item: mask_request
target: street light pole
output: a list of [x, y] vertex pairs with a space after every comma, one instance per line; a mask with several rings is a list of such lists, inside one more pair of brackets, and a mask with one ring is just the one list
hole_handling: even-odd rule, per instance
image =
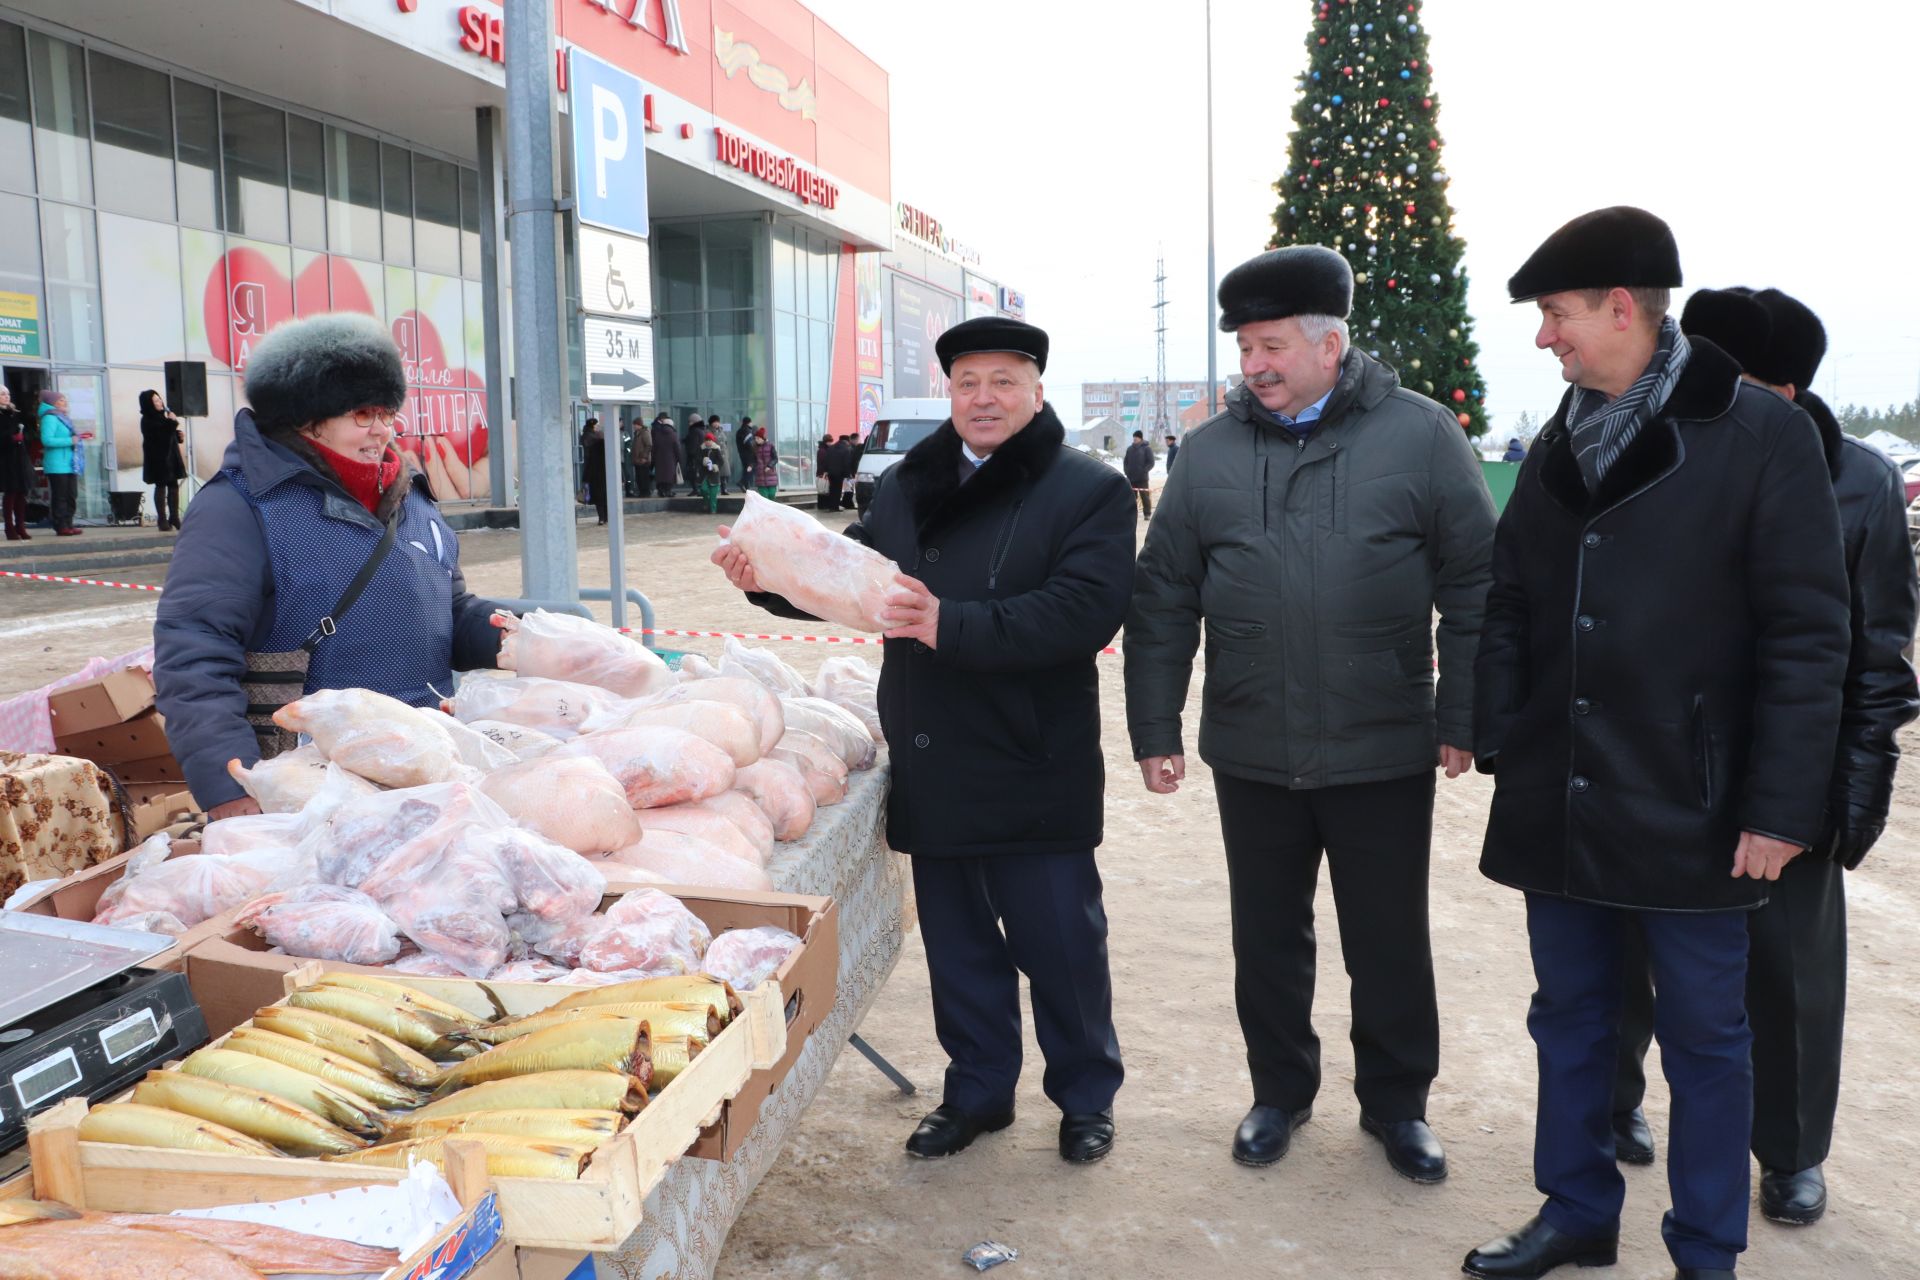
[[1216, 286], [1214, 192], [1213, 108], [1211, 41], [1211, 0], [1207, 0], [1205, 8], [1206, 70], [1207, 228], [1207, 270], [1206, 339], [1209, 416], [1218, 411], [1217, 388]]

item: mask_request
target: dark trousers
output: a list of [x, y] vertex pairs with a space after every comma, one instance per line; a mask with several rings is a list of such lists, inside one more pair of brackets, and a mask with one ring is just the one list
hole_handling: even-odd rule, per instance
[[[1753, 1037], [1754, 1111], [1750, 1149], [1763, 1167], [1792, 1173], [1824, 1163], [1829, 1154], [1838, 1099], [1846, 990], [1845, 871], [1833, 862], [1804, 853], [1787, 865], [1766, 906], [1747, 914], [1749, 941], [1746, 1000]], [[1644, 1058], [1653, 1033], [1655, 994], [1641, 939], [1633, 932], [1626, 954], [1626, 986], [1614, 1103], [1617, 1113], [1640, 1106], [1645, 1090]]]
[[1124, 1076], [1112, 1016], [1106, 921], [1094, 852], [1076, 853], [911, 859], [919, 920], [927, 955], [936, 1033], [950, 1061], [945, 1076], [943, 1101], [973, 1115], [997, 1114], [1012, 1110], [1022, 1059], [1019, 976], [1028, 978], [1037, 1039], [1046, 1062], [1042, 1088], [1065, 1113], [1091, 1113], [1110, 1107]]
[[1322, 852], [1326, 854], [1350, 989], [1356, 1092], [1364, 1112], [1381, 1120], [1423, 1119], [1429, 1087], [1438, 1070], [1439, 1030], [1428, 922], [1428, 872], [1435, 781], [1431, 772], [1400, 779], [1297, 791], [1214, 773], [1230, 880], [1236, 1005], [1246, 1044], [1255, 1102], [1296, 1111], [1312, 1103], [1320, 1083], [1320, 1044], [1311, 1022], [1315, 977], [1314, 901]]
[[167, 482], [154, 485], [154, 497], [157, 523], [163, 528], [169, 526], [177, 527], [179, 523], [178, 482]]
[[1152, 506], [1149, 488], [1142, 486], [1136, 486], [1135, 490], [1141, 509], [1143, 517], [1150, 517], [1152, 513]]
[[828, 476], [826, 493], [821, 497], [820, 504], [821, 508], [828, 511], [839, 511], [842, 507], [845, 477]]
[[51, 474], [47, 476], [50, 493], [50, 523], [55, 530], [71, 528], [76, 513], [78, 477], [72, 474], [60, 475]]
[[4, 525], [7, 536], [14, 538], [26, 536], [26, 494], [22, 492], [10, 492], [0, 495], [0, 509], [4, 514]]
[[1672, 1097], [1668, 1174], [1672, 1204], [1661, 1231], [1676, 1267], [1732, 1269], [1746, 1243], [1750, 1172], [1745, 1143], [1753, 1106], [1752, 1040], [1744, 1008], [1749, 926], [1743, 912], [1637, 912], [1528, 893], [1528, 929], [1537, 985], [1527, 1023], [1537, 1047], [1539, 1077], [1534, 1158], [1536, 1187], [1548, 1198], [1540, 1216], [1560, 1232], [1587, 1237], [1610, 1234], [1618, 1226], [1626, 1185], [1613, 1155], [1612, 1086], [1617, 1059], [1628, 925], [1638, 922], [1660, 999], [1653, 1020]]

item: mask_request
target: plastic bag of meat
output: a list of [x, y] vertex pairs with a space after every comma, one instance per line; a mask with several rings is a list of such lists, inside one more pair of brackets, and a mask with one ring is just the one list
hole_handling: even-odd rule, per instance
[[542, 983], [564, 978], [571, 972], [566, 966], [538, 957], [531, 957], [521, 960], [510, 960], [488, 977], [494, 981], [509, 981]]
[[561, 744], [561, 739], [537, 729], [504, 721], [482, 719], [468, 723], [467, 727], [483, 734], [505, 748], [519, 761], [538, 758]]
[[806, 696], [810, 691], [807, 682], [798, 672], [769, 650], [752, 648], [731, 636], [724, 641], [722, 658], [718, 666], [718, 675], [725, 677], [750, 678], [761, 684], [777, 696], [783, 698]]
[[593, 937], [580, 953], [580, 966], [602, 972], [633, 969], [657, 970], [671, 966], [667, 972], [696, 973], [711, 938], [710, 929], [675, 896], [655, 889], [639, 889], [623, 895], [606, 913], [607, 927]]
[[186, 932], [189, 927], [170, 912], [162, 911], [150, 911], [118, 916], [111, 922], [114, 928], [140, 931], [165, 936], [178, 937]]
[[595, 717], [587, 726], [589, 730], [617, 727], [645, 708], [655, 708], [681, 703], [728, 703], [743, 711], [752, 721], [757, 732], [761, 755], [777, 743], [785, 728], [781, 701], [757, 681], [735, 677], [716, 677], [679, 684], [659, 696], [637, 703], [620, 704]]
[[383, 899], [389, 882], [406, 877], [413, 868], [432, 865], [455, 838], [469, 831], [504, 828], [513, 825], [505, 811], [468, 783], [449, 783], [378, 793], [346, 802], [302, 840], [300, 848], [314, 856], [321, 881], [357, 888]]
[[763, 851], [733, 822], [718, 812], [705, 807], [706, 801], [638, 811], [637, 817], [642, 828], [649, 833], [657, 831], [671, 831], [694, 837], [732, 856], [763, 866], [771, 854], [771, 840]]
[[329, 759], [365, 779], [386, 787], [410, 787], [446, 781], [462, 776], [460, 755], [438, 716], [366, 689], [319, 690], [274, 712], [273, 721], [282, 728], [312, 736], [314, 745]]
[[493, 975], [470, 975], [439, 955], [421, 951], [413, 951], [384, 966], [398, 973], [419, 976], [458, 978], [479, 976], [488, 977]]
[[[609, 861], [625, 869], [623, 878], [644, 878], [666, 884], [770, 891], [774, 886], [764, 869], [752, 862], [729, 855], [711, 844], [673, 830], [657, 829], [648, 833], [641, 842], [607, 856]], [[608, 868], [610, 876], [623, 874]]]
[[609, 692], [576, 683], [533, 677], [491, 677], [475, 674], [464, 677], [453, 697], [442, 703], [443, 709], [467, 724], [482, 720], [503, 721], [535, 729], [562, 740], [583, 733], [590, 718], [603, 713], [617, 701]]
[[507, 829], [488, 833], [484, 838], [494, 845], [494, 855], [515, 895], [520, 911], [544, 920], [566, 920], [591, 915], [598, 907], [606, 889], [604, 874], [579, 854], [525, 829]]
[[518, 617], [502, 611], [493, 615], [493, 624], [504, 632], [497, 666], [524, 676], [546, 677], [604, 688], [623, 698], [647, 697], [670, 686], [675, 678], [663, 660], [640, 642], [592, 619], [537, 610]]
[[879, 671], [863, 659], [856, 656], [841, 656], [828, 659], [822, 665], [813, 685], [813, 695], [845, 708], [862, 722], [877, 745], [886, 745], [886, 738], [881, 724], [877, 706]]
[[816, 807], [811, 788], [802, 772], [784, 760], [765, 759], [736, 772], [735, 787], [749, 796], [771, 822], [777, 839], [787, 841], [800, 839], [813, 823]]
[[682, 730], [647, 725], [639, 728], [613, 729], [585, 735], [543, 761], [548, 765], [567, 755], [584, 755], [601, 761], [624, 788], [628, 803], [634, 808], [655, 807], [702, 799], [733, 787], [736, 769], [728, 754], [704, 739]]
[[514, 752], [488, 735], [482, 733], [450, 715], [441, 712], [439, 723], [453, 741], [463, 763], [483, 773], [514, 763], [519, 759]]
[[305, 823], [304, 831], [309, 832], [325, 822], [343, 805], [355, 800], [380, 794], [381, 788], [336, 764], [329, 762], [326, 767], [322, 783], [309, 799], [300, 814]]
[[574, 987], [604, 986], [653, 978], [678, 976], [684, 971], [677, 967], [677, 962], [670, 962], [655, 968], [622, 970], [602, 972], [586, 968], [579, 968], [568, 971], [565, 975], [551, 979], [548, 985]]
[[725, 981], [739, 991], [752, 990], [772, 976], [791, 953], [801, 945], [802, 940], [791, 932], [774, 926], [760, 926], [726, 931], [715, 939], [704, 954], [702, 970], [709, 975]]
[[737, 767], [753, 763], [763, 755], [758, 728], [753, 718], [737, 704], [702, 700], [682, 700], [668, 703], [646, 702], [623, 705], [624, 715], [606, 728], [636, 728], [655, 725], [683, 730], [703, 738], [726, 751]]
[[765, 851], [758, 860], [763, 864], [771, 857], [775, 836], [773, 823], [749, 795], [736, 789], [697, 803], [699, 807], [710, 810], [728, 819], [746, 835], [756, 849]]
[[812, 516], [749, 491], [741, 514], [729, 531], [726, 541], [744, 551], [762, 589], [782, 596], [802, 610], [817, 617], [863, 631], [878, 632], [886, 628], [881, 620], [899, 568], [879, 553], [818, 523]]
[[603, 853], [626, 846], [640, 838], [640, 827], [621, 782], [594, 756], [566, 754], [498, 768], [480, 780], [479, 790], [497, 803], [517, 824], [579, 854]]
[[210, 822], [201, 835], [202, 855], [230, 855], [268, 849], [290, 849], [299, 842], [308, 825], [304, 815], [296, 813], [246, 815]]
[[862, 770], [872, 767], [877, 757], [876, 744], [862, 722], [850, 712], [831, 701], [809, 697], [782, 700], [788, 728], [803, 730], [825, 741], [841, 758], [850, 770]]
[[237, 759], [230, 760], [227, 767], [229, 773], [268, 814], [300, 812], [325, 780], [328, 761], [315, 745], [307, 744], [247, 768]]
[[506, 962], [510, 939], [504, 913], [483, 902], [452, 901], [431, 893], [403, 894], [382, 901], [389, 914], [417, 946], [451, 966], [461, 976], [481, 979]]
[[400, 928], [370, 897], [353, 889], [320, 882], [256, 898], [235, 917], [235, 924], [255, 929], [268, 943], [293, 956], [368, 965], [381, 965], [397, 957], [401, 948]]
[[[604, 915], [599, 914], [555, 920], [544, 920], [529, 913], [519, 913], [509, 917], [508, 922], [512, 937], [533, 953], [569, 967], [578, 965], [581, 951], [608, 923]], [[595, 860], [596, 869], [605, 869], [615, 864]]]
[[700, 654], [689, 652], [683, 654], [679, 662], [678, 673], [680, 681], [711, 678], [720, 674], [716, 666], [709, 660]]
[[287, 847], [230, 855], [190, 854], [144, 865], [137, 873], [108, 887], [97, 906], [94, 923], [109, 925], [150, 913], [167, 913], [188, 929], [273, 889], [288, 888], [312, 878], [312, 862]]
[[823, 740], [802, 730], [791, 728], [768, 756], [772, 759], [785, 761], [795, 766], [803, 775], [817, 806], [827, 806], [838, 803], [846, 797], [848, 774], [846, 764]]

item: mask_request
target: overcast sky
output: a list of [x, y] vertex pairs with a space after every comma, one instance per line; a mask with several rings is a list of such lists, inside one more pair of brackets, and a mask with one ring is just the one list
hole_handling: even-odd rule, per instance
[[[1837, 403], [1902, 404], [1920, 393], [1920, 271], [1913, 242], [1920, 218], [1919, 0], [1861, 0], [1841, 5], [1765, 0], [1430, 0], [1420, 7], [1428, 31], [1455, 225], [1466, 241], [1471, 304], [1494, 432], [1525, 410], [1550, 413], [1563, 390], [1555, 360], [1532, 347], [1534, 311], [1507, 303], [1504, 281], [1544, 236], [1577, 212], [1620, 202], [1648, 207], [1674, 225], [1688, 286], [1780, 286], [1822, 315], [1831, 343], [1815, 389]], [[1166, 255], [1169, 378], [1205, 377], [1207, 336], [1203, 0], [807, 0], [812, 9], [891, 73], [893, 196], [931, 213], [981, 252], [986, 273], [1027, 293], [1028, 316], [1052, 335], [1047, 394], [1071, 424], [1083, 381], [1154, 375], [1153, 281], [1156, 252]], [[1213, 0], [1217, 272], [1265, 248], [1314, 0]], [[1220, 376], [1237, 368], [1230, 335], [1217, 347]]]

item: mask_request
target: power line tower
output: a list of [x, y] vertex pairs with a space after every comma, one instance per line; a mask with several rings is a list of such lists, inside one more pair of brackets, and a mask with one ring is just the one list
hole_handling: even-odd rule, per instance
[[1163, 439], [1168, 432], [1166, 352], [1166, 327], [1165, 311], [1166, 305], [1164, 255], [1156, 260], [1156, 301], [1154, 305], [1156, 316], [1156, 428], [1153, 439]]

